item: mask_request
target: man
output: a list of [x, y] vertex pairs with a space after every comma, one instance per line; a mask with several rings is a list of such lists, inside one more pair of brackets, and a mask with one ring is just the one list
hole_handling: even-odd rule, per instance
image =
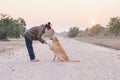
[[[38, 40], [43, 44], [47, 44], [47, 43], [43, 38], [42, 40], [42, 36], [45, 32], [46, 33], [51, 30], [51, 24], [49, 21], [48, 23], [44, 25], [38, 26], [33, 27], [26, 31], [24, 34], [25, 41], [27, 48], [30, 58], [31, 61], [34, 62], [39, 62], [39, 60], [34, 58], [36, 57], [35, 56], [32, 44], [33, 39], [34, 40]], [[54, 32], [52, 32], [52, 34], [50, 36], [54, 34]]]

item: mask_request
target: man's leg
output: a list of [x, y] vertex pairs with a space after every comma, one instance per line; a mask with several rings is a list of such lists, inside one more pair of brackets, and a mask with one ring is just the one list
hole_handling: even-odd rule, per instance
[[23, 37], [25, 37], [25, 41], [27, 48], [30, 58], [30, 60], [34, 60], [35, 58], [34, 49], [33, 51], [32, 41], [25, 36]]

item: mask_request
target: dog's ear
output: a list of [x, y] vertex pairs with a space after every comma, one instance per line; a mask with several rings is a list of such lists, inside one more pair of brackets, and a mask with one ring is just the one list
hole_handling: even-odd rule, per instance
[[55, 38], [55, 41], [59, 41], [57, 37], [53, 37]]

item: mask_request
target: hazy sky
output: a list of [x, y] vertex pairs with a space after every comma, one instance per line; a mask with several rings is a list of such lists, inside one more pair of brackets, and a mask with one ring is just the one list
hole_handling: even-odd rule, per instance
[[76, 26], [80, 28], [80, 29], [84, 29], [88, 27], [91, 27], [95, 22], [95, 24], [98, 23], [104, 26], [107, 24], [111, 16], [112, 17], [120, 16], [120, 0], [0, 0], [0, 13], [7, 14], [11, 16], [12, 17], [16, 18], [20, 17], [24, 18], [27, 24], [28, 29], [29, 28], [33, 26], [40, 25], [48, 22], [49, 21], [51, 22], [54, 29], [58, 32], [69, 30], [70, 27], [72, 27]]

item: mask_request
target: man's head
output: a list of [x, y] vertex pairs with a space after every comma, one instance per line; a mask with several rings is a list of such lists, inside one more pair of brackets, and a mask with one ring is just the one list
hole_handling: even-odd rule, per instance
[[45, 26], [45, 32], [48, 32], [51, 28], [51, 23], [49, 21]]
[[54, 29], [51, 28], [51, 23], [49, 21], [45, 26], [45, 35], [49, 38], [51, 38], [54, 34], [55, 33]]

